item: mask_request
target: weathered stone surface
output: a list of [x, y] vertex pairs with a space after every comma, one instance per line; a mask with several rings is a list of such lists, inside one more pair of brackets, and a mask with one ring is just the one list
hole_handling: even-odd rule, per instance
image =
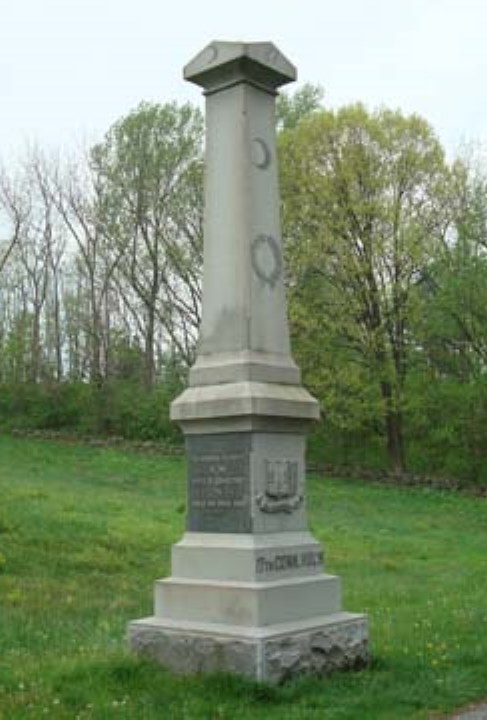
[[267, 681], [278, 682], [305, 673], [322, 675], [339, 670], [353, 670], [365, 667], [369, 661], [368, 646], [367, 626], [365, 621], [354, 621], [295, 635], [289, 635], [273, 640], [268, 641], [265, 645], [264, 656], [264, 676]]
[[156, 660], [177, 673], [186, 674], [221, 671], [244, 675], [253, 679], [279, 683], [302, 674], [324, 675], [339, 670], [353, 670], [365, 667], [369, 661], [367, 637], [367, 622], [365, 616], [345, 614], [335, 622], [329, 621], [320, 626], [296, 630], [289, 626], [286, 631], [271, 629], [254, 635], [238, 633], [238, 629], [230, 628], [228, 634], [222, 632], [220, 627], [217, 633], [207, 626], [207, 632], [201, 627], [196, 630], [189, 627], [182, 629], [167, 626], [153, 618], [132, 623], [129, 628], [129, 642], [132, 649], [139, 654]]
[[198, 54], [184, 69], [184, 75], [185, 79], [204, 87], [207, 93], [220, 91], [237, 82], [255, 83], [260, 88], [273, 93], [277, 87], [295, 80], [297, 76], [296, 69], [272, 43], [266, 42], [255, 42], [249, 43], [220, 41], [216, 40], [211, 43]]
[[188, 433], [246, 431], [262, 418], [274, 420], [284, 432], [283, 419], [295, 424], [301, 420], [300, 430], [319, 417], [318, 403], [300, 384], [300, 373], [291, 355], [286, 307], [279, 207], [278, 174], [275, 132], [275, 88], [295, 77], [295, 69], [272, 43], [234, 43], [214, 41], [185, 67], [185, 77], [206, 88], [206, 151], [203, 292], [202, 315], [196, 362], [190, 372], [190, 387], [171, 404], [171, 417]]
[[[215, 41], [201, 51], [185, 68], [185, 78], [204, 87], [206, 91], [206, 156], [203, 291], [202, 318], [197, 359], [190, 375], [191, 386], [213, 386], [240, 382], [299, 385], [299, 372], [291, 356], [286, 308], [279, 208], [278, 173], [275, 133], [275, 88], [296, 78], [296, 70], [272, 43], [251, 43]], [[174, 420], [186, 420], [181, 415], [176, 401], [173, 411]], [[262, 395], [260, 388], [249, 386], [250, 395]], [[239, 395], [239, 388], [233, 388], [232, 394]], [[212, 411], [213, 417], [219, 413], [216, 406]]]
[[476, 705], [462, 711], [458, 712], [453, 715], [449, 716], [450, 720], [487, 720], [487, 702], [483, 703], [477, 704]]
[[191, 386], [214, 385], [220, 383], [232, 383], [240, 381], [249, 381], [269, 383], [277, 383], [300, 385], [300, 372], [290, 355], [281, 353], [261, 352], [253, 350], [240, 350], [232, 352], [221, 352], [204, 355], [200, 354], [190, 370], [189, 381]]
[[173, 575], [179, 578], [214, 580], [262, 582], [322, 574], [324, 567], [324, 555], [321, 546], [308, 531], [292, 531], [294, 532], [242, 534], [214, 533], [205, 532], [201, 533], [187, 532], [182, 539], [172, 547], [172, 567]]
[[[306, 422], [315, 421], [319, 418], [319, 405], [306, 389], [300, 386], [281, 383], [242, 382], [188, 387], [171, 405], [171, 418], [179, 423], [185, 431], [193, 422], [203, 427], [209, 421], [223, 418], [227, 421], [236, 418], [259, 416], [276, 420], [283, 418], [289, 418], [301, 421], [301, 429], [306, 428]], [[204, 429], [199, 429], [194, 432], [204, 432]]]
[[155, 616], [168, 620], [213, 623], [253, 628], [271, 627], [276, 624], [305, 620], [323, 615], [332, 615], [341, 611], [341, 580], [336, 576], [321, 573], [305, 576], [255, 582], [248, 582], [224, 580], [220, 581], [214, 580], [170, 577], [156, 581], [155, 588]]
[[250, 641], [211, 635], [203, 635], [165, 629], [157, 626], [141, 625], [132, 624], [129, 629], [129, 643], [132, 650], [142, 656], [148, 657], [167, 667], [173, 672], [180, 674], [190, 674], [206, 672], [226, 672], [258, 678], [258, 656], [256, 644]]

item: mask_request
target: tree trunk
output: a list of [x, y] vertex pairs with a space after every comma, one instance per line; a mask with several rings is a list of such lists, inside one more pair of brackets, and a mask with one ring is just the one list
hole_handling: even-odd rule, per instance
[[103, 383], [103, 379], [101, 365], [101, 344], [99, 332], [99, 327], [92, 327], [91, 348], [91, 358], [90, 377], [90, 381], [98, 387], [101, 387]]
[[40, 322], [41, 320], [40, 315], [41, 311], [39, 306], [35, 305], [34, 309], [31, 345], [31, 374], [30, 381], [34, 384], [38, 383], [40, 379], [41, 351], [40, 334]]
[[145, 368], [144, 379], [147, 389], [152, 389], [154, 384], [155, 376], [154, 346], [155, 326], [155, 318], [153, 308], [148, 308], [148, 316], [145, 337]]
[[381, 385], [382, 396], [385, 402], [386, 450], [389, 464], [393, 471], [401, 474], [405, 469], [402, 413], [394, 408], [392, 388], [390, 382], [383, 382]]
[[54, 339], [55, 347], [56, 369], [56, 379], [59, 384], [63, 378], [62, 340], [61, 321], [60, 313], [61, 311], [60, 305], [59, 288], [59, 278], [58, 280], [57, 269], [54, 275]]

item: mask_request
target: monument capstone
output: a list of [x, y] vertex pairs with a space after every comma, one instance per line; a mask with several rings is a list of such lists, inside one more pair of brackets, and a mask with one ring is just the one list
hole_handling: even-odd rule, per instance
[[319, 418], [318, 402], [301, 386], [300, 373], [291, 356], [283, 277], [275, 125], [275, 99], [278, 87], [296, 79], [296, 69], [272, 43], [214, 42], [197, 55], [184, 69], [184, 78], [203, 87], [206, 98], [206, 151], [203, 304], [197, 360], [190, 371], [189, 386], [172, 404], [171, 416], [184, 430], [188, 463], [187, 524], [183, 538], [172, 549], [172, 576], [155, 581], [155, 615], [129, 623], [129, 644], [136, 652], [153, 657], [177, 673], [227, 671], [277, 683], [302, 671], [318, 673], [364, 666], [368, 658], [367, 616], [342, 611], [340, 578], [325, 573], [322, 548], [307, 529], [305, 465], [305, 436], [311, 424]]

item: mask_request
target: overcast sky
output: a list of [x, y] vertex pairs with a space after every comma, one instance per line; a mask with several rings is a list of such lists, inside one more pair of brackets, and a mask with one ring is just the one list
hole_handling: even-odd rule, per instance
[[334, 107], [360, 99], [370, 107], [384, 105], [423, 115], [433, 126], [451, 153], [464, 141], [487, 142], [487, 0], [241, 0], [41, 0], [0, 0], [0, 156], [8, 157], [28, 142], [37, 141], [42, 145], [72, 145], [81, 140], [98, 140], [113, 122], [144, 100], [163, 102], [171, 100], [200, 102], [200, 89], [182, 81], [181, 68], [212, 39], [233, 40], [272, 40], [297, 67], [300, 81], [321, 84], [325, 90], [325, 103]]

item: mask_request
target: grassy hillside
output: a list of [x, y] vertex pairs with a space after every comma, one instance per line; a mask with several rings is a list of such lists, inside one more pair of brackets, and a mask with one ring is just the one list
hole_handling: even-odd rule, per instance
[[319, 679], [306, 678], [277, 689], [225, 676], [175, 678], [159, 667], [131, 656], [125, 648], [126, 621], [152, 613], [152, 581], [169, 573], [170, 545], [180, 537], [184, 526], [185, 472], [184, 461], [101, 448], [0, 437], [0, 719], [35, 718], [233, 719], [374, 720], [428, 717], [487, 695], [487, 501], [446, 492], [341, 482], [319, 477], [309, 478], [310, 527], [326, 548], [327, 570], [342, 575], [346, 609], [369, 612], [374, 663], [368, 671]]

